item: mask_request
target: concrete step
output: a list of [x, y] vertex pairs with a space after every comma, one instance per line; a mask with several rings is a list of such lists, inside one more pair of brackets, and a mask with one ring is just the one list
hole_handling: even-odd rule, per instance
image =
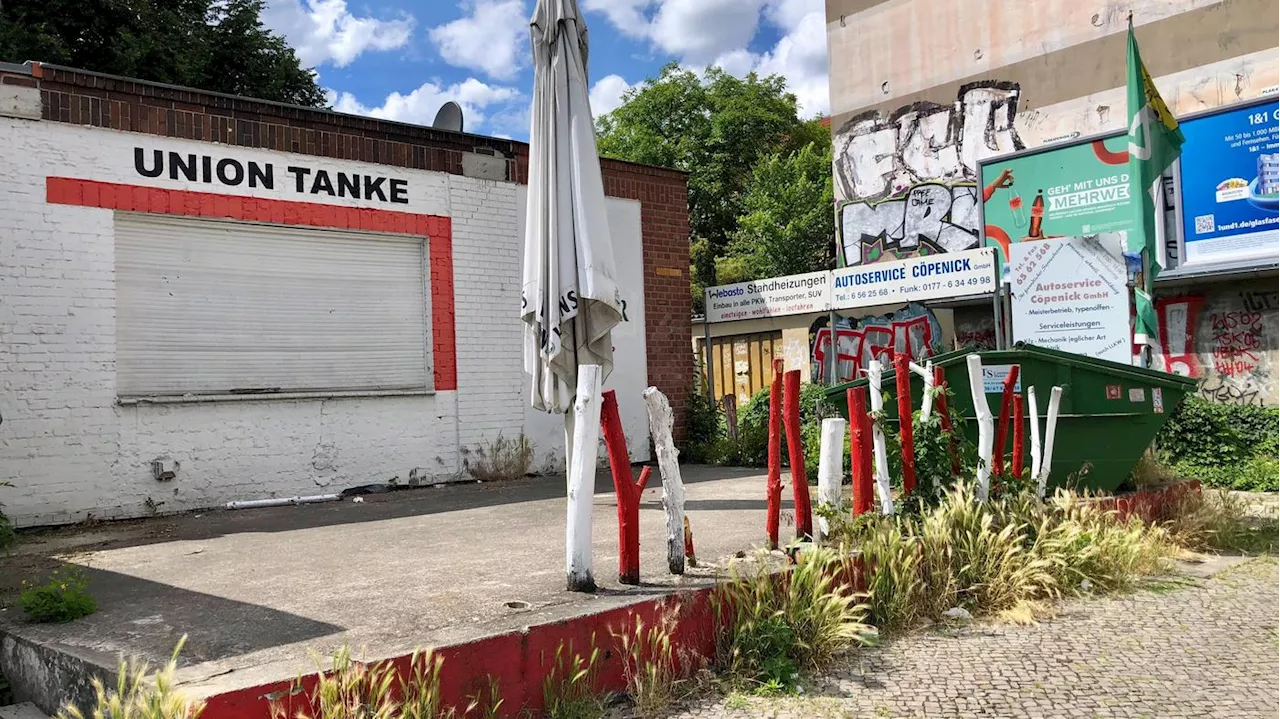
[[48, 719], [50, 718], [32, 703], [28, 702], [24, 702], [19, 704], [0, 706], [0, 719]]

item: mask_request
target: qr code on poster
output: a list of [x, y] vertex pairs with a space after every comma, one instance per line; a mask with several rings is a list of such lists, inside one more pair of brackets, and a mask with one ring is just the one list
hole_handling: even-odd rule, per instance
[[1196, 234], [1201, 234], [1213, 232], [1216, 226], [1214, 214], [1208, 214], [1195, 217], [1195, 230]]

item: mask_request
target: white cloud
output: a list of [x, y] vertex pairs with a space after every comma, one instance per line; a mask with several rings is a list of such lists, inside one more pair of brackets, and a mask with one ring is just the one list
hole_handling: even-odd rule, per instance
[[794, 32], [808, 16], [815, 14], [825, 19], [825, 12], [823, 0], [766, 0], [766, 16], [772, 24], [787, 33]]
[[649, 27], [649, 20], [645, 13], [655, 0], [583, 0], [581, 8], [584, 12], [599, 12], [604, 14], [619, 32], [629, 37], [636, 38], [647, 38]]
[[781, 5], [815, 4], [816, 9], [795, 20], [793, 16], [786, 19], [794, 22], [774, 48], [762, 57], [754, 70], [761, 75], [779, 74], [786, 78], [788, 89], [796, 96], [803, 115], [809, 116], [829, 113], [829, 87], [826, 45], [826, 27], [824, 11], [820, 3], [795, 2], [784, 0]]
[[526, 59], [528, 44], [528, 16], [522, 0], [463, 0], [462, 9], [466, 14], [460, 18], [431, 29], [428, 34], [443, 59], [452, 65], [481, 71], [492, 77], [504, 80], [513, 78]]
[[617, 74], [611, 74], [600, 79], [589, 89], [590, 103], [593, 116], [597, 118], [612, 111], [621, 105], [623, 94], [634, 86]]
[[664, 0], [654, 17], [649, 32], [651, 41], [655, 47], [669, 54], [678, 56], [685, 65], [704, 65], [726, 53], [745, 48], [755, 34], [759, 23], [761, 0]]
[[717, 57], [710, 64], [718, 67], [727, 73], [739, 77], [744, 77], [750, 72], [754, 70], [759, 60], [759, 56], [744, 49], [739, 49], [728, 52]]
[[462, 82], [445, 87], [428, 81], [404, 96], [396, 91], [387, 96], [381, 105], [374, 107], [364, 106], [352, 94], [344, 92], [337, 95], [334, 107], [335, 111], [422, 125], [430, 125], [440, 107], [447, 101], [455, 101], [462, 107], [464, 116], [464, 127], [469, 133], [484, 128], [487, 119], [484, 110], [521, 100], [521, 94], [515, 88], [489, 85], [472, 77]]
[[648, 39], [652, 47], [662, 54], [674, 56], [684, 65], [699, 69], [713, 63], [719, 57], [735, 51], [743, 51], [757, 30], [764, 0], [583, 0], [583, 10], [603, 14], [619, 32], [631, 38]]
[[385, 51], [403, 47], [408, 43], [414, 24], [413, 18], [405, 15], [389, 20], [355, 16], [349, 11], [345, 0], [271, 0], [262, 13], [264, 25], [284, 35], [305, 67], [331, 64], [338, 67], [345, 67], [366, 51]]

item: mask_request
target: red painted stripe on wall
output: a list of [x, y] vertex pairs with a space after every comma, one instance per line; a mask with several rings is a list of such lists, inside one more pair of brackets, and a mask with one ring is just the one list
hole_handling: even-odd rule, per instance
[[431, 287], [434, 384], [437, 391], [457, 390], [457, 366], [455, 336], [455, 308], [452, 254], [451, 221], [449, 217], [376, 209], [359, 208], [148, 187], [60, 177], [47, 177], [46, 182], [46, 202], [145, 213], [230, 219], [286, 225], [321, 227], [425, 236], [429, 239], [429, 258]]

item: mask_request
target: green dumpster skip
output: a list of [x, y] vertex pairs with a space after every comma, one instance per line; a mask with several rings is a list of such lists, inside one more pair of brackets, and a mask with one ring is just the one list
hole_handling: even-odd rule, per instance
[[[1063, 387], [1049, 482], [1051, 486], [1072, 482], [1075, 488], [1114, 491], [1124, 482], [1167, 418], [1196, 387], [1194, 379], [1018, 342], [1012, 350], [980, 351], [989, 406], [998, 428], [1003, 382], [1012, 366], [1018, 365], [1020, 374], [1015, 390], [1022, 395], [1025, 404], [1027, 388], [1035, 386], [1041, 426], [1045, 423], [1052, 386]], [[935, 367], [942, 366], [951, 393], [950, 407], [965, 419], [964, 436], [976, 443], [977, 423], [970, 390], [966, 358], [974, 350], [959, 350], [930, 358]], [[847, 420], [846, 388], [867, 386], [866, 378], [828, 388], [826, 396]], [[912, 373], [912, 407], [918, 411], [923, 390], [923, 379]], [[894, 398], [895, 377], [892, 366], [887, 364], [881, 389]], [[896, 431], [897, 413], [896, 400], [885, 401], [884, 412]], [[1026, 429], [1024, 466], [1030, 467], [1030, 431]], [[1012, 428], [1006, 439], [1006, 455], [1012, 450]]]

